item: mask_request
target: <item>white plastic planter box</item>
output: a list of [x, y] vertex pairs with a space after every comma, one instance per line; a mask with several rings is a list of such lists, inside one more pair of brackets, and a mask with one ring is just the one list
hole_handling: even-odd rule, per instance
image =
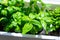
[[[45, 40], [45, 39], [50, 40], [60, 40], [60, 37], [58, 36], [53, 36], [41, 35], [28, 35], [30, 34], [23, 35], [20, 33], [12, 33], [4, 32], [0, 31], [0, 40], [42, 40], [40, 39]], [[43, 2], [47, 4], [51, 4], [52, 6], [50, 8], [60, 7], [60, 0], [42, 0]], [[26, 0], [24, 1], [28, 2], [30, 1]]]
[[[14, 33], [2, 32], [0, 31], [0, 39], [3, 39], [8, 38], [6, 39], [8, 40], [9, 37], [10, 38], [10, 37], [15, 38], [13, 37], [19, 38], [24, 37], [22, 38], [28, 38], [29, 40], [32, 39], [36, 40], [39, 39], [50, 40], [60, 40], [60, 37], [55, 36], [51, 36], [43, 35], [28, 35], [30, 34], [23, 35], [20, 33]], [[9, 40], [13, 40], [13, 39], [9, 39]], [[4, 36], [4, 38], [2, 37], [1, 36]], [[28, 39], [24, 39], [26, 40]], [[21, 39], [19, 39], [19, 40], [20, 40]]]

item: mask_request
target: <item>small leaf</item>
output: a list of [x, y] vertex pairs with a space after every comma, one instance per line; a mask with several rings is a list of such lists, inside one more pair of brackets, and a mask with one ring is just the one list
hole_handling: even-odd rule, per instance
[[13, 7], [12, 6], [8, 6], [7, 9], [9, 13], [13, 13], [14, 11]]
[[4, 30], [6, 31], [10, 31], [10, 29], [11, 29], [15, 26], [17, 26], [17, 23], [14, 21], [13, 21], [7, 25]]
[[57, 13], [60, 13], [60, 8], [58, 7], [59, 8], [55, 8], [54, 12], [55, 10], [55, 13], [59, 14]]
[[17, 23], [14, 21], [13, 21], [10, 23], [14, 26], [17, 26]]
[[17, 1], [15, 0], [10, 0], [9, 3], [10, 7], [11, 6], [15, 5]]
[[15, 32], [21, 32], [20, 27], [17, 25], [15, 29]]
[[40, 11], [40, 14], [39, 12], [40, 17], [44, 17], [45, 16], [45, 12], [44, 11]]
[[17, 2], [21, 2], [21, 0], [17, 0]]
[[35, 15], [32, 14], [34, 13], [30, 13], [29, 16], [32, 20], [33, 19], [35, 18]]
[[43, 20], [41, 20], [41, 23], [44, 29], [46, 30], [47, 26], [47, 23]]
[[22, 30], [22, 34], [26, 34], [28, 32], [32, 29], [33, 25], [29, 23], [26, 23], [23, 28]]
[[29, 21], [31, 19], [27, 16], [23, 16], [22, 19], [24, 21]]
[[22, 8], [18, 7], [13, 6], [14, 10], [17, 11], [21, 11], [21, 9]]
[[2, 0], [1, 4], [6, 5], [7, 7], [8, 3], [8, 0]]
[[19, 24], [20, 26], [21, 22], [21, 14], [22, 13], [18, 12], [12, 15], [15, 22]]
[[7, 18], [3, 17], [1, 18], [0, 19], [1, 22], [2, 20]]
[[31, 23], [38, 26], [40, 28], [42, 28], [42, 26], [40, 22], [36, 20], [32, 20]]
[[50, 17], [44, 17], [43, 19], [47, 22], [52, 22], [52, 18]]
[[7, 16], [7, 10], [2, 10], [1, 13], [2, 15]]
[[2, 8], [2, 5], [0, 5], [0, 12]]
[[54, 26], [50, 28], [49, 27], [49, 32], [53, 31], [54, 29], [55, 31], [55, 27]]

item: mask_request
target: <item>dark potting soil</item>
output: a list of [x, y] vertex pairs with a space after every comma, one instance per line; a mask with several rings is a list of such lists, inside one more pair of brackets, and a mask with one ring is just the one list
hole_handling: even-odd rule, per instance
[[0, 31], [3, 31], [3, 26], [0, 25]]
[[60, 36], [60, 28], [56, 29], [56, 31], [49, 32], [48, 34], [44, 34], [46, 33], [44, 29], [41, 33], [38, 33], [42, 35], [47, 35], [56, 36]]
[[60, 28], [57, 29], [57, 30], [49, 33], [49, 35], [58, 36], [60, 36]]

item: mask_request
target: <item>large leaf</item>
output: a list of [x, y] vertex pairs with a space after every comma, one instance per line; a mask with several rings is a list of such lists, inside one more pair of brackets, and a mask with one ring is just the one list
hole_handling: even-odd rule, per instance
[[28, 32], [32, 29], [33, 25], [29, 23], [26, 23], [23, 28], [22, 30], [22, 34], [26, 34]]

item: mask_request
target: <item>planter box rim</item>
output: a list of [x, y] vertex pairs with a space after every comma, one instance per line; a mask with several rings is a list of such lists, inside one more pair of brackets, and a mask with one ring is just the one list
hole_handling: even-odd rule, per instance
[[[42, 0], [43, 3], [48, 4], [60, 5], [60, 0]], [[30, 2], [30, 0], [23, 0], [26, 2]], [[40, 2], [38, 1], [37, 1], [38, 3]]]
[[46, 4], [51, 4], [60, 5], [60, 0], [41, 0]]
[[20, 33], [12, 33], [0, 31], [0, 35], [7, 36], [9, 36], [20, 37], [32, 38], [36, 38], [45, 39], [60, 39], [60, 36], [54, 36], [42, 35], [32, 35], [26, 34], [24, 35]]

